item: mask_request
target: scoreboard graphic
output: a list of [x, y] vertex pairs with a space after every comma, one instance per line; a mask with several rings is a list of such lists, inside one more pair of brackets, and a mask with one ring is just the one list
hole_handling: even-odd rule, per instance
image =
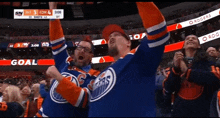
[[14, 19], [63, 19], [64, 17], [64, 10], [62, 9], [14, 9]]

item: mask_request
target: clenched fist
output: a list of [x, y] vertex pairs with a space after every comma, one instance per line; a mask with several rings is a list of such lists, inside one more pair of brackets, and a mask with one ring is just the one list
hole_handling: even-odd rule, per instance
[[46, 75], [51, 77], [52, 78], [56, 79], [57, 81], [61, 81], [63, 77], [60, 73], [55, 66], [52, 66], [48, 67], [48, 68], [46, 72]]
[[46, 85], [48, 83], [44, 80], [43, 80], [38, 83]]

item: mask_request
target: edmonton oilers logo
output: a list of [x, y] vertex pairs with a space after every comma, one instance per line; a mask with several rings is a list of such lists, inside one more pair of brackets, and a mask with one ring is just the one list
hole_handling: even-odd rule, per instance
[[[55, 80], [51, 87], [50, 94], [51, 99], [55, 102], [58, 103], [68, 103], [60, 94], [56, 92], [56, 89], [58, 85], [59, 84], [57, 80]], [[65, 77], [69, 77], [67, 78], [71, 80], [70, 81], [74, 83], [78, 86], [79, 86], [79, 84], [76, 77], [75, 76], [71, 74], [66, 72], [62, 72], [61, 74]]]
[[114, 69], [110, 67], [111, 68], [109, 68], [105, 71], [100, 74], [95, 80], [94, 84], [93, 85], [93, 91], [91, 97], [90, 102], [93, 102], [98, 100], [105, 96], [107, 93], [111, 91], [111, 90], [114, 86], [116, 82], [116, 75]]

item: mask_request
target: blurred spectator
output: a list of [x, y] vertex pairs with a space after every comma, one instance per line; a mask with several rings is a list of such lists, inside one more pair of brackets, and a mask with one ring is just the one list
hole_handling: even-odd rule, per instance
[[212, 25], [210, 24], [212, 23], [209, 23], [207, 24], [207, 28], [209, 31], [213, 31], [214, 29]]
[[220, 46], [218, 46], [218, 50], [219, 56], [220, 58]]
[[216, 63], [216, 66], [220, 67], [220, 59], [218, 51], [217, 52], [216, 48], [212, 47], [209, 47], [206, 51], [208, 54], [210, 58], [210, 61], [212, 61]]
[[220, 88], [219, 90], [215, 92], [212, 98], [210, 108], [210, 117], [219, 117], [219, 116], [220, 108], [219, 110], [220, 106], [220, 103], [219, 105], [220, 98], [219, 93], [220, 95]]
[[28, 98], [31, 98], [27, 100], [27, 104], [25, 112], [24, 117], [34, 117], [38, 111], [41, 107], [43, 100], [43, 99], [40, 95], [39, 90], [40, 84], [38, 83], [36, 83], [32, 85], [31, 90], [31, 96]]
[[161, 68], [161, 65], [159, 65], [157, 69], [156, 76], [155, 84], [156, 86], [155, 94], [156, 108], [157, 109], [156, 112], [156, 117], [166, 117], [170, 116], [171, 112], [171, 105], [170, 107], [165, 105], [164, 102], [163, 94], [162, 90], [163, 92], [162, 84], [164, 80], [167, 77], [164, 74], [165, 70], [164, 72], [165, 69]]
[[194, 35], [190, 35], [185, 38], [184, 45], [182, 51], [176, 52], [173, 59], [174, 65], [170, 70], [168, 77], [164, 81], [164, 92], [165, 102], [171, 105], [171, 96], [174, 91], [175, 93], [175, 98], [173, 106], [172, 117], [208, 117], [209, 115], [210, 102], [214, 92], [220, 87], [219, 78], [220, 74], [216, 72], [214, 64], [208, 60], [208, 55], [203, 49], [199, 42], [198, 37]]
[[3, 84], [3, 80], [1, 78], [0, 80], [0, 103], [2, 100], [2, 93], [1, 88]]
[[17, 86], [11, 85], [7, 87], [6, 88], [3, 93], [3, 102], [1, 102], [0, 111], [0, 116], [3, 117], [19, 117], [24, 111], [24, 110], [21, 104], [22, 101], [20, 93], [20, 89]]
[[[14, 83], [12, 78], [7, 78], [5, 79], [4, 79], [2, 84], [1, 89], [0, 91], [3, 92], [6, 88], [7, 87], [10, 85], [15, 85], [15, 83]], [[1, 97], [3, 97], [2, 95]], [[1, 100], [0, 102], [2, 102]]]
[[[30, 95], [31, 91], [31, 90], [27, 83], [26, 83], [22, 85], [21, 88], [21, 93], [22, 101], [22, 105], [24, 108], [25, 109], [26, 109], [27, 103], [27, 101]], [[22, 117], [24, 115], [23, 113]]]

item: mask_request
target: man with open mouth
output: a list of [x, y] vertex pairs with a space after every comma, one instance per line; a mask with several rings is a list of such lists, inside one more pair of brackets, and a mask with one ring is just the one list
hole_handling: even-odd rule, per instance
[[[103, 38], [107, 41], [108, 47], [109, 55], [113, 57], [115, 62], [102, 71], [92, 84], [92, 93], [89, 102], [90, 102], [89, 117], [156, 117], [155, 93], [155, 74], [161, 60], [166, 42], [170, 39], [170, 35], [167, 29], [166, 22], [161, 12], [153, 2], [136, 2], [137, 7], [144, 26], [146, 30], [147, 34], [142, 40], [139, 46], [131, 50], [131, 42], [129, 38], [125, 32], [120, 26], [116, 24], [112, 24], [108, 25], [103, 29], [102, 34]], [[68, 96], [71, 94], [64, 91], [71, 91], [72, 93], [77, 95], [83, 88], [78, 87], [75, 83], [68, 82], [68, 79], [64, 77], [59, 73], [55, 67], [49, 67], [46, 73], [49, 75], [54, 77], [59, 82], [59, 86], [63, 86], [63, 88], [56, 91], [59, 93], [70, 102], [74, 100], [74, 96]]]
[[[66, 100], [63, 96], [58, 93], [58, 91], [62, 91], [63, 87], [64, 86], [60, 86], [58, 81], [54, 79], [51, 84], [50, 88], [49, 93], [45, 98], [41, 108], [36, 115], [36, 117], [88, 117], [88, 109], [89, 109], [87, 104], [88, 102], [91, 89], [91, 84], [100, 72], [91, 68], [91, 61], [93, 56], [94, 48], [90, 38], [86, 37], [82, 40], [79, 43], [74, 51], [73, 57], [70, 56], [67, 51], [67, 45], [66, 45], [62, 27], [59, 19], [51, 19], [49, 22], [49, 31], [50, 42], [52, 46], [52, 51], [53, 57], [55, 61], [55, 66], [58, 70], [62, 77], [66, 77], [68, 82], [75, 83], [76, 86], [84, 88], [79, 91], [79, 94], [72, 94], [72, 91], [65, 91], [69, 97], [73, 98], [73, 95], [76, 99], [70, 101]], [[57, 2], [49, 2], [49, 9], [57, 9]]]

